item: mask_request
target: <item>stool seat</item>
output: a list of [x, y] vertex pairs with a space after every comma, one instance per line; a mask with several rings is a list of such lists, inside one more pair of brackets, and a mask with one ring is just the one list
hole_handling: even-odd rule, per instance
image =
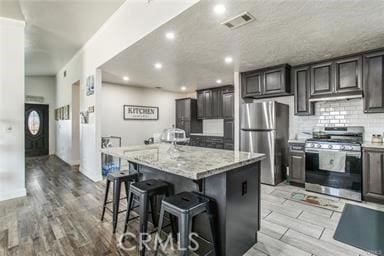
[[133, 185], [132, 183], [132, 189], [134, 189], [142, 193], [149, 192], [159, 189], [164, 188], [168, 188], [169, 186], [169, 184], [161, 180], [149, 179], [151, 180], [146, 180], [134, 183]]
[[[121, 185], [124, 184], [127, 196], [128, 195], [131, 182], [137, 182], [141, 173], [137, 173], [139, 172], [131, 173], [128, 171], [119, 171], [117, 172], [112, 172], [107, 175], [106, 183], [106, 187], [102, 212], [101, 219], [103, 221], [106, 209], [111, 210], [107, 206], [107, 204], [112, 203], [113, 205], [112, 213], [113, 217], [113, 233], [117, 232], [116, 231], [118, 219], [118, 214], [124, 212], [119, 210], [119, 204], [121, 199], [120, 197], [121, 189]], [[108, 201], [108, 196], [111, 182], [113, 185], [113, 197], [112, 201]], [[127, 202], [128, 204], [128, 198], [126, 198]]]
[[183, 192], [179, 193], [179, 194], [165, 198], [161, 203], [168, 207], [174, 208], [179, 211], [186, 212], [192, 211], [198, 208], [203, 207], [209, 203], [209, 199], [200, 195], [195, 193], [185, 192]]
[[[159, 222], [158, 237], [160, 237], [162, 230], [165, 212], [178, 218], [179, 236], [179, 256], [189, 256], [190, 235], [192, 231], [192, 224], [195, 217], [201, 214], [205, 213], [208, 217], [212, 240], [213, 248], [213, 252], [215, 256], [219, 255], [219, 245], [215, 230], [216, 224], [216, 212], [214, 200], [195, 192], [183, 192], [166, 198], [162, 200]], [[156, 247], [156, 256], [158, 252], [160, 240], [158, 239]]]
[[124, 170], [122, 171], [118, 171], [109, 173], [107, 176], [107, 180], [111, 181], [112, 182], [117, 179], [121, 179], [124, 180], [128, 179], [132, 179], [133, 176], [137, 176], [139, 174], [137, 173], [130, 173], [130, 171], [128, 170]]
[[[173, 188], [171, 184], [161, 180], [151, 179], [137, 182], [131, 184], [128, 196], [128, 205], [126, 219], [125, 221], [124, 234], [127, 232], [128, 226], [128, 222], [131, 220], [130, 217], [132, 209], [134, 196], [136, 198], [139, 205], [139, 219], [140, 233], [142, 236], [143, 241], [145, 241], [148, 226], [147, 222], [149, 213], [149, 207], [150, 205], [152, 219], [154, 226], [157, 227], [158, 225], [158, 214], [156, 205], [155, 200], [158, 195], [163, 197], [173, 195]], [[140, 246], [139, 255], [144, 256], [145, 254], [145, 246]], [[124, 236], [123, 239], [124, 242]]]

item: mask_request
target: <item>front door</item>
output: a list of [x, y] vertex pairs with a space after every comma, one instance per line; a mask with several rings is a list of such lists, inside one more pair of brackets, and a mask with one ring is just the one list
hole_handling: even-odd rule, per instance
[[48, 105], [36, 104], [25, 104], [25, 151], [27, 157], [36, 156], [49, 155], [49, 124]]

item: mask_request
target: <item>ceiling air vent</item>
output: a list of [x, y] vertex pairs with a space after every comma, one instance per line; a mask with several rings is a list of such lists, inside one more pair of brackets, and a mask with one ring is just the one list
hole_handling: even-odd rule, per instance
[[255, 20], [255, 19], [250, 13], [246, 12], [244, 12], [222, 23], [221, 24], [226, 26], [231, 29], [234, 29], [246, 24], [250, 22]]

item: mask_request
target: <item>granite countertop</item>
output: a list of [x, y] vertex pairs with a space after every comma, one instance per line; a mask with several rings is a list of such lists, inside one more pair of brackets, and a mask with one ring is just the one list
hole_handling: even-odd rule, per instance
[[384, 149], [384, 143], [373, 143], [369, 141], [365, 141], [362, 145], [362, 147], [367, 148], [375, 148]]
[[181, 151], [177, 158], [172, 158], [167, 152], [171, 144], [153, 144], [151, 145], [146, 145], [123, 147], [119, 147], [105, 148], [101, 149], [102, 153], [110, 155], [159, 170], [169, 173], [185, 177], [190, 179], [197, 180], [232, 170], [236, 168], [257, 162], [265, 158], [265, 154], [243, 152], [199, 147], [183, 146], [179, 146]]
[[208, 136], [217, 137], [221, 137], [225, 136], [223, 134], [211, 133], [190, 133], [190, 135], [195, 136]]

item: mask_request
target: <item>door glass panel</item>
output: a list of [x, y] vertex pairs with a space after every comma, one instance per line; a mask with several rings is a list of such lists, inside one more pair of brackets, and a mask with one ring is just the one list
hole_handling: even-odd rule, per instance
[[38, 113], [34, 110], [30, 112], [28, 119], [28, 128], [30, 132], [32, 135], [36, 135], [39, 131], [40, 127], [40, 117]]

